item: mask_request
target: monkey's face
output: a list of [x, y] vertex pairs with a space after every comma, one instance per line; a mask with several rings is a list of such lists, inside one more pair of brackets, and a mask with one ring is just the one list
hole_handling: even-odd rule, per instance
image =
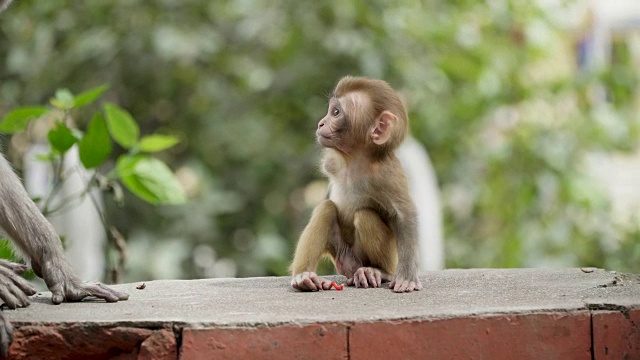
[[363, 145], [368, 143], [367, 134], [367, 124], [366, 120], [368, 116], [367, 110], [369, 102], [366, 95], [358, 92], [352, 92], [338, 98], [334, 96], [330, 100], [327, 113], [325, 117], [319, 121], [316, 133], [317, 140], [322, 146], [336, 149], [346, 153], [350, 153], [363, 147]]
[[341, 149], [344, 145], [344, 139], [349, 127], [349, 120], [346, 113], [346, 110], [343, 105], [337, 98], [334, 97], [330, 99], [327, 115], [319, 121], [316, 133], [318, 143], [325, 147]]

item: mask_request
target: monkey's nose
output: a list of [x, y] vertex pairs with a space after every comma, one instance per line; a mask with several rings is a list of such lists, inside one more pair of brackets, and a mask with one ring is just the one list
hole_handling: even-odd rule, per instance
[[325, 125], [325, 124], [324, 120], [321, 120], [318, 124], [318, 129], [319, 129]]

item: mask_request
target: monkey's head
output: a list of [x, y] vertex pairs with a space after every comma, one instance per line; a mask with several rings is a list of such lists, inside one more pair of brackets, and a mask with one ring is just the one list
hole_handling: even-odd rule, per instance
[[319, 121], [316, 133], [318, 142], [324, 147], [333, 148], [350, 155], [358, 151], [363, 151], [376, 157], [387, 155], [400, 145], [406, 136], [408, 129], [408, 119], [406, 111], [400, 99], [393, 89], [385, 81], [358, 77], [346, 76], [339, 81], [330, 99], [327, 115]]

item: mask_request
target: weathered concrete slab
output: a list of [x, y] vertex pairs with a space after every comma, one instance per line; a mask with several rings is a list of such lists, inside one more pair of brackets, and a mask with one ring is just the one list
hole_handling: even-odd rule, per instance
[[[215, 279], [180, 281], [150, 281], [142, 291], [135, 288], [141, 283], [119, 285], [115, 287], [131, 294], [128, 301], [108, 304], [96, 301], [52, 305], [48, 291], [34, 296], [31, 307], [3, 313], [9, 320], [17, 324], [96, 322], [123, 325], [157, 326], [167, 322], [185, 324], [195, 327], [212, 326], [249, 326], [327, 322], [374, 321], [385, 320], [443, 318], [473, 315], [599, 309], [615, 310], [618, 306], [634, 308], [640, 307], [640, 277], [629, 275], [621, 275], [598, 269], [587, 273], [580, 269], [475, 269], [471, 270], [447, 270], [426, 273], [422, 278], [424, 287], [422, 291], [406, 294], [396, 294], [387, 289], [359, 289], [347, 287], [342, 291], [335, 290], [313, 293], [303, 293], [291, 290], [288, 277], [233, 279]], [[335, 279], [345, 281], [342, 276]]]
[[474, 269], [428, 272], [422, 277], [423, 291], [398, 295], [387, 289], [350, 289], [312, 293], [302, 293], [291, 290], [288, 278], [215, 279], [182, 281], [147, 281], [144, 289], [135, 289], [140, 283], [116, 286], [132, 295], [128, 301], [108, 304], [98, 300], [52, 306], [49, 293], [37, 294], [29, 308], [3, 312], [16, 329], [9, 357], [13, 359], [233, 359], [242, 358], [265, 359], [320, 358], [380, 359], [469, 358], [559, 359], [640, 358], [640, 278], [634, 275], [618, 274], [598, 269]]

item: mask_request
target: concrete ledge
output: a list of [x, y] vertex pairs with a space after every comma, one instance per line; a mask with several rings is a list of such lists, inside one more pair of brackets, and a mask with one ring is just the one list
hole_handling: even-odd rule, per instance
[[31, 307], [3, 313], [17, 328], [9, 357], [13, 359], [235, 359], [242, 358], [287, 359], [297, 358], [358, 359], [394, 358], [411, 359], [437, 358], [604, 359], [640, 358], [640, 277], [617, 273], [595, 269], [483, 269], [428, 272], [422, 278], [424, 291], [408, 294], [395, 294], [387, 289], [350, 289], [312, 293], [299, 293], [290, 289], [288, 278], [215, 279], [182, 281], [150, 281], [142, 291], [135, 288], [141, 283], [116, 286], [132, 295], [128, 301], [110, 304], [94, 301], [51, 306], [49, 293], [34, 295]]

